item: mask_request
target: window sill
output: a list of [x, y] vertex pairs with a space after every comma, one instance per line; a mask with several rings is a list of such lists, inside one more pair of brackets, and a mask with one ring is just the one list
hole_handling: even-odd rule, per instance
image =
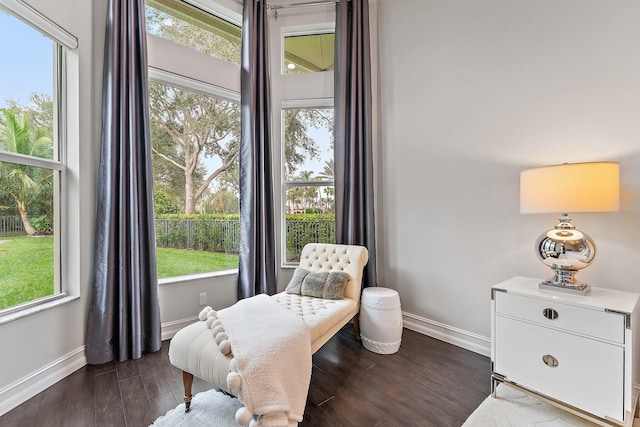
[[183, 283], [188, 283], [193, 281], [212, 278], [219, 277], [238, 275], [238, 269], [233, 269], [231, 270], [227, 270], [205, 273], [196, 274], [190, 275], [159, 279], [158, 282], [159, 286], [169, 285]]
[[64, 296], [50, 301], [39, 304], [0, 316], [0, 325], [6, 324], [50, 309], [64, 305], [72, 301], [77, 300], [81, 297], [77, 296]]

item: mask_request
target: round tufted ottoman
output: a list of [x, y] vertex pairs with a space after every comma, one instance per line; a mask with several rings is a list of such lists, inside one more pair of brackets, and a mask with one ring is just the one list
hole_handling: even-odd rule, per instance
[[402, 321], [401, 306], [398, 293], [392, 289], [381, 287], [368, 287], [363, 290], [362, 294], [360, 314], [360, 323], [362, 342], [365, 348], [373, 352], [381, 354], [391, 354], [398, 351], [401, 343], [402, 329]]

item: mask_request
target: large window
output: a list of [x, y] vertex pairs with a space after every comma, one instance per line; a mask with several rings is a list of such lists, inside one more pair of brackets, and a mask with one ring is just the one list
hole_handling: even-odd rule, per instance
[[283, 130], [284, 176], [285, 236], [286, 256], [285, 263], [297, 263], [303, 246], [309, 242], [331, 243], [335, 242], [334, 231], [335, 227], [333, 153], [333, 108], [306, 108], [286, 108], [282, 110]]
[[0, 313], [7, 313], [61, 296], [64, 291], [61, 278], [61, 231], [62, 223], [61, 208], [64, 195], [64, 176], [65, 170], [61, 118], [64, 107], [61, 96], [64, 80], [62, 68], [63, 47], [15, 17], [0, 10], [0, 36], [5, 42], [0, 45], [0, 57], [5, 59], [0, 71]]
[[239, 105], [234, 102], [164, 84], [152, 82], [149, 89], [152, 138], [154, 193], [159, 278], [163, 278], [237, 268], [239, 244], [238, 189]]
[[[162, 46], [162, 56], [187, 59], [154, 64], [151, 58], [149, 94], [156, 235], [158, 276], [163, 279], [237, 269], [239, 245], [239, 214], [238, 159], [240, 128], [239, 87], [228, 87], [228, 79], [215, 80], [231, 72], [240, 72], [239, 68], [227, 62], [239, 62], [240, 28], [226, 20], [179, 0], [147, 0], [147, 32], [176, 43]], [[154, 39], [150, 38], [150, 50], [155, 48]], [[208, 57], [194, 52], [208, 53]]]

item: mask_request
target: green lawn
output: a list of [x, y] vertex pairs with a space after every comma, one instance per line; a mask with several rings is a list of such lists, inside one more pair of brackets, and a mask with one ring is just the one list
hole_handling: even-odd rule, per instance
[[0, 264], [0, 309], [9, 307], [53, 294], [53, 237], [34, 237], [18, 236], [16, 237], [0, 237]]
[[158, 277], [163, 278], [215, 271], [234, 269], [238, 269], [238, 255], [182, 249], [157, 248]]
[[[53, 237], [40, 237], [32, 238], [24, 236], [16, 237], [0, 237], [0, 282], [0, 310], [53, 294]], [[158, 277], [163, 278], [230, 269], [236, 269], [238, 265], [238, 255], [189, 250], [157, 248]]]

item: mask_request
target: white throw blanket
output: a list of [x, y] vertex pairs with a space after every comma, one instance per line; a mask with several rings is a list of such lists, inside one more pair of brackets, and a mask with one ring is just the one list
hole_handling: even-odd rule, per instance
[[236, 418], [240, 424], [246, 424], [272, 427], [281, 426], [295, 426], [302, 421], [311, 377], [311, 351], [310, 334], [303, 320], [267, 295], [263, 294], [241, 300], [232, 306], [218, 312], [217, 316], [227, 336], [233, 355], [228, 383], [233, 392], [238, 391], [238, 397], [247, 407], [238, 411]]

